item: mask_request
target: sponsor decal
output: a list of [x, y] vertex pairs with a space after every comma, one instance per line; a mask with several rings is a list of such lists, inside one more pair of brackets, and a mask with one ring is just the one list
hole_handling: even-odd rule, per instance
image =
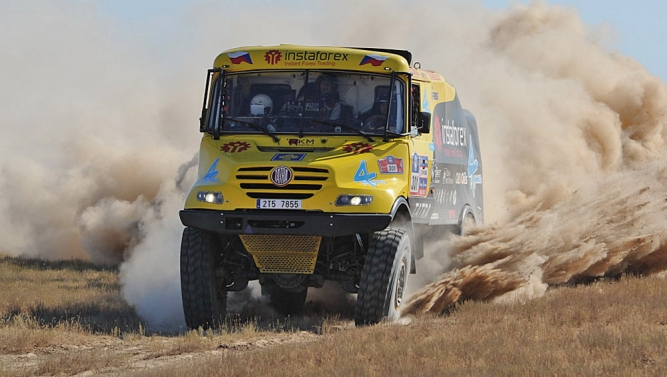
[[450, 170], [446, 168], [443, 171], [443, 183], [449, 185], [454, 184], [454, 179], [452, 178], [452, 174]]
[[253, 64], [252, 60], [249, 53], [247, 52], [233, 52], [227, 54], [233, 64], [240, 64], [244, 63]]
[[293, 173], [292, 169], [286, 166], [277, 166], [271, 170], [269, 177], [271, 181], [275, 186], [279, 187], [283, 187], [289, 184], [293, 178]]
[[362, 60], [359, 66], [369, 64], [376, 67], [381, 66], [388, 57], [389, 56], [384, 56], [376, 54], [372, 54], [370, 55], [366, 55]]
[[455, 183], [461, 185], [467, 185], [468, 183], [468, 176], [466, 172], [457, 172], [455, 176]]
[[438, 155], [450, 158], [454, 158], [462, 160], [461, 162], [465, 161], [466, 156], [464, 148], [468, 147], [468, 129], [465, 127], [458, 127], [453, 120], [437, 116], [434, 120], [434, 124], [433, 128], [434, 134], [434, 139]]
[[456, 205], [457, 199], [457, 190], [450, 190], [442, 189], [435, 191], [434, 196], [435, 201], [439, 204], [452, 205]]
[[423, 94], [423, 97], [421, 101], [421, 111], [428, 111], [430, 105], [429, 103], [428, 94], [426, 90]]
[[369, 144], [361, 142], [357, 142], [355, 143], [347, 144], [342, 147], [344, 151], [349, 153], [358, 154], [364, 153], [372, 151], [373, 147]]
[[288, 139], [288, 142], [289, 146], [314, 146], [315, 144], [315, 140], [313, 139]]
[[284, 51], [285, 58], [284, 63], [285, 66], [295, 66], [310, 67], [323, 66], [334, 67], [337, 62], [348, 61], [348, 54], [346, 53], [319, 51]]
[[418, 194], [419, 171], [419, 157], [416, 153], [412, 156], [411, 167], [411, 173], [410, 194], [414, 195]]
[[421, 156], [416, 153], [414, 153], [412, 157], [411, 170], [411, 175], [410, 194], [414, 196], [427, 196], [428, 172], [428, 156]]
[[446, 190], [436, 190], [436, 191], [434, 194], [434, 198], [437, 204], [444, 204], [446, 201], [446, 194], [447, 196]]
[[416, 203], [414, 208], [413, 209], [412, 217], [415, 218], [427, 218], [431, 208], [431, 204], [427, 203]]
[[427, 75], [420, 70], [415, 68], [412, 68], [411, 66], [410, 71], [411, 73], [418, 78], [428, 79], [428, 75]]
[[443, 154], [442, 137], [441, 138], [442, 130], [442, 129], [439, 116], [435, 116], [435, 118], [433, 121], [433, 133], [434, 131], [433, 140], [435, 141], [436, 145], [437, 152], [441, 155]]
[[436, 164], [434, 162], [433, 166], [432, 179], [432, 183], [435, 184], [439, 184], [442, 176], [442, 170], [436, 168]]
[[217, 175], [218, 177], [219, 172], [217, 169], [217, 165], [220, 159], [216, 158], [211, 165], [208, 170], [204, 177], [203, 177], [201, 181], [202, 183], [211, 182], [217, 182], [218, 180]]
[[305, 153], [276, 153], [271, 160], [272, 161], [302, 161], [303, 159], [306, 155]]
[[464, 147], [468, 146], [466, 137], [467, 129], [464, 127], [459, 127], [455, 125], [453, 120], [448, 120], [443, 126], [442, 139], [442, 143], [445, 145]]
[[377, 184], [384, 184], [384, 181], [376, 180], [377, 174], [374, 172], [369, 172], [368, 170], [366, 161], [362, 160], [359, 167], [356, 172], [354, 176], [354, 181], [357, 182], [374, 187], [377, 187]]
[[449, 215], [449, 218], [452, 219], [456, 219], [456, 210], [450, 210], [448, 211]]
[[439, 100], [439, 92], [437, 92], [433, 91], [431, 96], [432, 100], [437, 101]]
[[379, 169], [381, 174], [403, 174], [404, 171], [403, 166], [403, 159], [392, 156], [386, 156], [388, 157], [378, 160]]
[[348, 61], [348, 54], [344, 53], [333, 52], [317, 51], [286, 51], [286, 60], [300, 61], [307, 60], [313, 61], [316, 60], [325, 60], [344, 61]]
[[463, 158], [463, 151], [457, 149], [449, 148], [444, 148], [444, 154], [446, 157], [450, 157]]
[[221, 151], [229, 153], [233, 153], [242, 152], [250, 148], [250, 144], [246, 142], [238, 141], [234, 141], [236, 142], [230, 142], [225, 144], [220, 147]]
[[433, 213], [430, 218], [432, 220], [438, 220], [439, 218], [439, 214], [437, 213]]
[[420, 158], [419, 184], [419, 195], [423, 196], [427, 196], [428, 174], [428, 156], [419, 156]]
[[429, 77], [430, 79], [435, 80], [443, 80], [443, 77], [439, 74], [435, 72], [426, 70], [426, 73]]
[[481, 174], [475, 174], [479, 167], [479, 163], [474, 154], [474, 150], [472, 142], [472, 138], [470, 138], [470, 144], [468, 162], [468, 175], [471, 186], [473, 197], [475, 196], [476, 188], [476, 184], [482, 184], [482, 178]]
[[281, 61], [282, 55], [281, 51], [275, 50], [268, 50], [265, 54], [264, 58], [267, 63], [271, 65], [274, 65]]

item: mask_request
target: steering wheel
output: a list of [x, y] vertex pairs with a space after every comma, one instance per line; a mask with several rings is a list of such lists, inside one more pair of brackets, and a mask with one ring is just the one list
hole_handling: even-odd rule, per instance
[[382, 115], [375, 115], [366, 119], [362, 127], [362, 131], [369, 132], [380, 132], [384, 131], [384, 128], [386, 124], [386, 117]]

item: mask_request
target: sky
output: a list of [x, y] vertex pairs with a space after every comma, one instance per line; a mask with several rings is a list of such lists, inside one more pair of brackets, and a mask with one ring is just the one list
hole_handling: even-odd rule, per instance
[[[635, 0], [631, 2], [624, 0], [545, 0], [546, 3], [575, 8], [584, 22], [593, 29], [602, 29], [605, 33], [606, 45], [636, 59], [652, 73], [667, 83], [667, 49], [663, 47], [667, 42], [667, 30], [664, 26], [664, 20], [667, 15], [667, 2], [651, 0]], [[119, 19], [130, 31], [135, 29], [142, 38], [152, 39], [151, 43], [166, 43], [169, 38], [161, 38], [165, 32], [172, 33], [178, 22], [169, 22], [169, 20], [177, 20], [194, 5], [206, 5], [211, 0], [94, 0], [93, 3], [101, 4], [103, 11], [110, 19]], [[533, 0], [480, 0], [485, 7], [496, 10], [508, 9], [517, 3], [528, 4]], [[297, 0], [281, 1], [290, 5], [305, 8], [313, 7], [316, 2]], [[147, 29], [145, 21], [157, 22]], [[270, 1], [258, 1], [259, 4], [270, 4]], [[262, 7], [257, 7], [259, 12]]]

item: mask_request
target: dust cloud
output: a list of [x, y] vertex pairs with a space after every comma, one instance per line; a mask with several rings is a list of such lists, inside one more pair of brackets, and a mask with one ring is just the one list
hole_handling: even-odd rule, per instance
[[[496, 118], [508, 128], [498, 140], [504, 143], [503, 150], [488, 142], [483, 145], [494, 149], [505, 166], [503, 174], [511, 173], [513, 178], [498, 181], [504, 185], [506, 211], [495, 223], [463, 238], [452, 237], [438, 246], [448, 253], [440, 267], [442, 276], [413, 295], [403, 310], [403, 315], [427, 312], [446, 313], [454, 303], [465, 300], [522, 300], [542, 296], [548, 286], [628, 273], [649, 275], [667, 269], [667, 233], [663, 216], [667, 201], [667, 161], [663, 152], [667, 114], [667, 88], [661, 80], [650, 75], [635, 61], [605, 49], [591, 37], [573, 11], [536, 4], [506, 13], [489, 31], [487, 54], [497, 55], [509, 78], [522, 79], [499, 94], [498, 100], [486, 100], [500, 109]], [[501, 82], [507, 80], [499, 74]]]
[[493, 12], [477, 2], [446, 1], [344, 1], [325, 3], [298, 1], [286, 5], [255, 1], [194, 2], [171, 13], [148, 13], [127, 22], [110, 17], [98, 5], [69, 1], [29, 0], [0, 5], [0, 83], [0, 121], [0, 232], [2, 253], [52, 259], [80, 258], [103, 264], [120, 264], [124, 296], [152, 329], [179, 330], [184, 326], [180, 297], [179, 254], [182, 227], [177, 214], [195, 177], [199, 114], [206, 70], [219, 52], [235, 46], [285, 43], [364, 46], [408, 49], [423, 66], [443, 73], [458, 89], [464, 106], [476, 114], [481, 134], [487, 225], [468, 237], [443, 239], [425, 267], [427, 285], [412, 298], [409, 313], [446, 311], [456, 300], [539, 296], [551, 285], [588, 277], [629, 271], [647, 273], [663, 269], [661, 217], [665, 199], [663, 141], [667, 93], [664, 83], [649, 74], [639, 63], [613, 50], [606, 30], [583, 25], [575, 10], [538, 2]]

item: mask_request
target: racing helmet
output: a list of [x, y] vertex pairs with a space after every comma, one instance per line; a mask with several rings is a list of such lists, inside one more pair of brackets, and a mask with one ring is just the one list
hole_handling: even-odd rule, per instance
[[271, 113], [273, 108], [273, 102], [269, 95], [263, 94], [257, 94], [251, 99], [250, 104], [250, 111], [251, 115], [267, 115]]

